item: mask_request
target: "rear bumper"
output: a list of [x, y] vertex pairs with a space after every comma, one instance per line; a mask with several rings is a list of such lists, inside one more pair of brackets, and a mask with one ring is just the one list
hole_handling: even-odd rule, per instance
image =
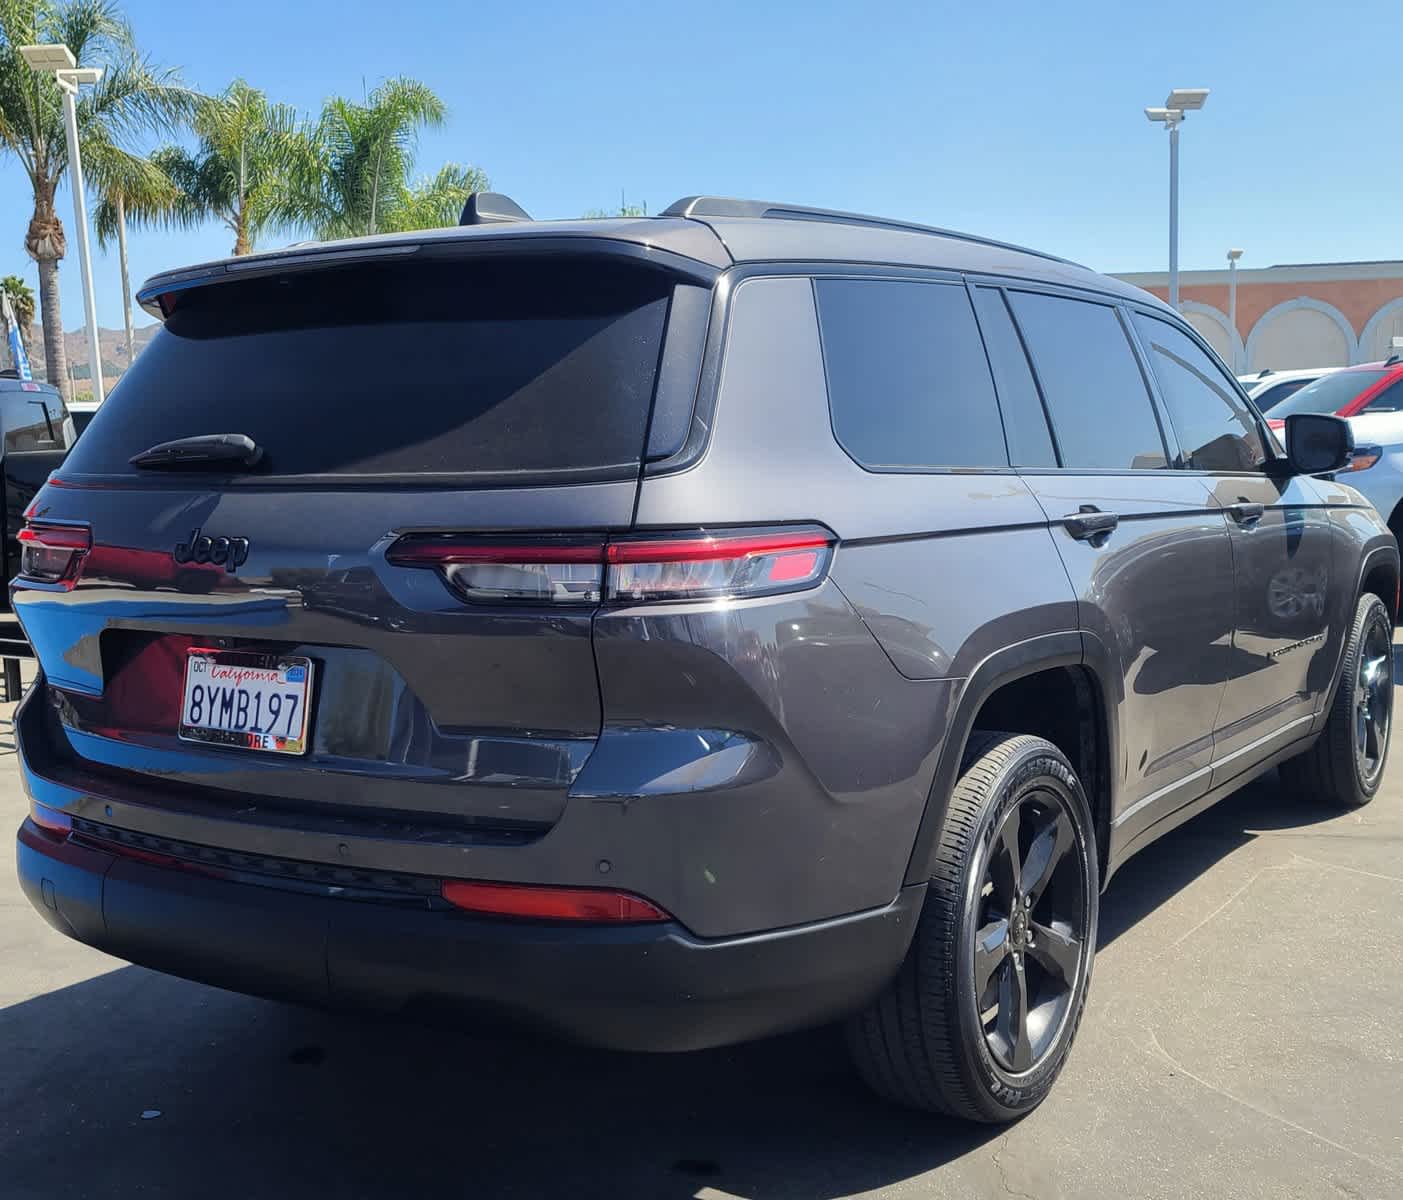
[[22, 890], [48, 922], [66, 935], [117, 956], [164, 972], [244, 992], [313, 1003], [386, 1011], [455, 1013], [470, 1024], [507, 1021], [601, 1047], [632, 1050], [687, 1050], [740, 1041], [832, 1020], [862, 1006], [896, 970], [913, 933], [925, 887], [908, 887], [883, 908], [794, 928], [735, 938], [698, 940], [677, 924], [579, 927], [511, 921], [297, 893], [148, 864], [69, 839], [60, 841], [26, 820], [18, 834], [18, 871]]

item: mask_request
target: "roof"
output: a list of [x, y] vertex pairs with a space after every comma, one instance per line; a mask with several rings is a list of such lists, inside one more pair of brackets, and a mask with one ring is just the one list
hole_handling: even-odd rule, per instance
[[0, 376], [0, 391], [21, 391], [28, 392], [41, 391], [51, 393], [57, 393], [58, 389], [53, 385], [41, 380], [22, 380]]
[[423, 231], [290, 246], [280, 250], [206, 263], [154, 276], [141, 287], [138, 299], [156, 316], [155, 297], [178, 288], [246, 272], [275, 271], [279, 268], [412, 253], [422, 248], [458, 243], [516, 241], [527, 247], [534, 241], [568, 238], [629, 245], [636, 255], [660, 254], [692, 262], [713, 275], [734, 264], [777, 262], [850, 263], [937, 269], [1012, 277], [1098, 291], [1163, 307], [1161, 301], [1127, 283], [1056, 257], [983, 237], [852, 213], [715, 197], [689, 197], [655, 217], [593, 219], [561, 221], [502, 220]]

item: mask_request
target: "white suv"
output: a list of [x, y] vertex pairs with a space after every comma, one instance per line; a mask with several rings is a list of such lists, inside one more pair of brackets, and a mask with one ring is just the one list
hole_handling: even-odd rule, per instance
[[1265, 413], [1276, 404], [1317, 379], [1340, 369], [1335, 367], [1286, 370], [1280, 371], [1266, 369], [1257, 373], [1237, 376], [1238, 380], [1261, 412]]

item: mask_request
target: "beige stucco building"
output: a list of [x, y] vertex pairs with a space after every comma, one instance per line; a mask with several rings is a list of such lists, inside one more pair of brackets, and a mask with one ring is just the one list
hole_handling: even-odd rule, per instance
[[[1403, 337], [1403, 261], [1284, 265], [1237, 271], [1237, 329], [1229, 323], [1229, 270], [1191, 271], [1180, 273], [1181, 311], [1237, 372], [1350, 364], [1385, 359], [1392, 351], [1392, 338]], [[1167, 272], [1122, 274], [1118, 277], [1167, 299]]]

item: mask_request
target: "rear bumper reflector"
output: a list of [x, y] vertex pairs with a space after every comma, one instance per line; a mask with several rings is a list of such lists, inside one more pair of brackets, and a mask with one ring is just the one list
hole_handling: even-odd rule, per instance
[[465, 881], [446, 881], [442, 886], [442, 897], [458, 908], [481, 914], [543, 920], [601, 923], [632, 923], [669, 921], [671, 916], [647, 900], [630, 893], [603, 889], [542, 886]]

